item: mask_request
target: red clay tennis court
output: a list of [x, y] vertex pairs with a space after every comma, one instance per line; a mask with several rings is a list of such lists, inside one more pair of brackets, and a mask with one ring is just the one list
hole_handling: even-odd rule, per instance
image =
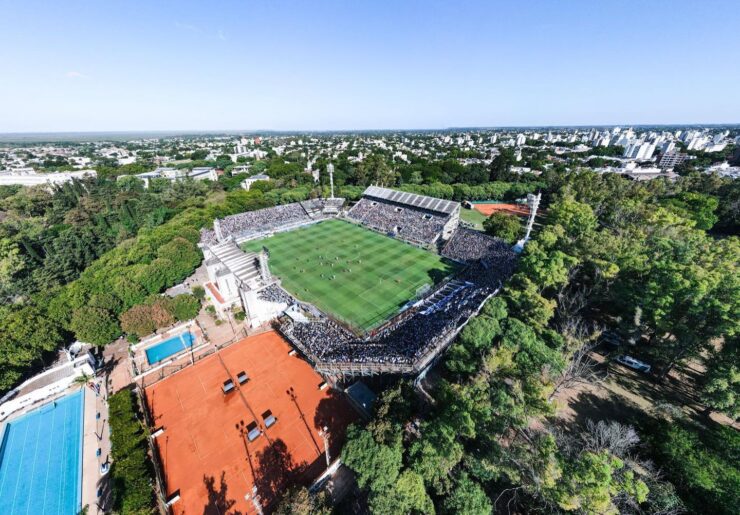
[[507, 214], [525, 216], [529, 216], [529, 208], [525, 205], [506, 203], [474, 203], [473, 206], [479, 212], [486, 216], [490, 216], [493, 212], [503, 212]]
[[[318, 434], [321, 427], [329, 427], [331, 460], [337, 457], [347, 425], [354, 417], [354, 413], [344, 398], [329, 388], [319, 389], [323, 380], [299, 354], [290, 355], [291, 347], [281, 336], [272, 331], [244, 339], [147, 388], [146, 393], [147, 402], [155, 427], [165, 430], [155, 438], [162, 463], [168, 498], [179, 491], [180, 497], [171, 507], [174, 514], [224, 513], [228, 512], [255, 513], [254, 495], [259, 496], [262, 506], [268, 506], [288, 483], [297, 482], [306, 484], [317, 477], [326, 467], [323, 438]], [[223, 393], [224, 382], [230, 379], [235, 387], [228, 393]], [[249, 379], [240, 384], [239, 372], [245, 372]], [[275, 418], [275, 423], [269, 424], [269, 414]]]

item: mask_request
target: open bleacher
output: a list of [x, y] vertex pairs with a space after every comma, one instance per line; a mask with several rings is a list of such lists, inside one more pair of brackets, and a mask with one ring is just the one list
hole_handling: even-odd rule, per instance
[[241, 242], [259, 237], [274, 232], [289, 230], [303, 225], [335, 216], [340, 213], [346, 199], [340, 198], [313, 199], [246, 212], [214, 220], [213, 229], [201, 229], [200, 244], [209, 245], [230, 240]]
[[287, 228], [311, 222], [311, 218], [300, 203], [292, 203], [238, 214], [215, 220], [213, 225], [218, 241], [224, 241], [231, 238], [238, 240], [247, 239], [251, 236], [282, 228]]

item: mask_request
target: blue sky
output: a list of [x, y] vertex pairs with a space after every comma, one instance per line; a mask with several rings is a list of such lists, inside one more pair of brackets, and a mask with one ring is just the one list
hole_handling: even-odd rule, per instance
[[474, 1], [358, 1], [342, 0], [282, 1], [74, 1], [0, 0], [0, 132], [138, 130], [289, 130], [437, 128], [456, 126], [688, 123], [740, 123], [740, 6], [737, 1], [628, 0]]

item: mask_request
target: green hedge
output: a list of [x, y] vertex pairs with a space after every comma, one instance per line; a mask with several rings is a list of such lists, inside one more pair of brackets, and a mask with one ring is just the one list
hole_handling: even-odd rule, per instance
[[154, 512], [154, 470], [148, 455], [147, 434], [138, 417], [139, 408], [136, 396], [132, 390], [123, 390], [109, 397], [109, 421], [111, 432], [111, 453], [113, 462], [110, 470], [114, 511], [123, 514], [149, 514]]

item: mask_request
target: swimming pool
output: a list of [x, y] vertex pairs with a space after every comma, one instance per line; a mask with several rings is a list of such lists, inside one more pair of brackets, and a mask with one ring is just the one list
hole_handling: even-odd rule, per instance
[[185, 349], [192, 347], [195, 337], [191, 332], [185, 332], [171, 338], [146, 349], [146, 353], [147, 359], [150, 365], [155, 364]]
[[81, 478], [84, 390], [80, 390], [9, 422], [5, 426], [0, 447], [0, 513], [9, 515], [20, 514], [77, 514], [81, 507]]

